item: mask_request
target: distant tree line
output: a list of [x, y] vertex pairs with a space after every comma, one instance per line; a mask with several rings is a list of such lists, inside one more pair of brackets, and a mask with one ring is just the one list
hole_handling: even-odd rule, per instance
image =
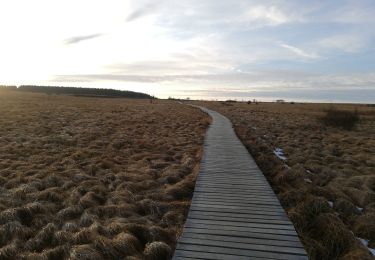
[[17, 86], [7, 85], [0, 85], [0, 90], [17, 90]]
[[129, 91], [125, 91], [112, 89], [90, 88], [71, 87], [49, 86], [22, 85], [17, 88], [16, 86], [0, 86], [0, 90], [11, 90], [28, 92], [32, 92], [50, 94], [60, 94], [80, 96], [108, 97], [122, 97], [126, 98], [149, 99], [154, 99], [155, 97], [144, 93]]

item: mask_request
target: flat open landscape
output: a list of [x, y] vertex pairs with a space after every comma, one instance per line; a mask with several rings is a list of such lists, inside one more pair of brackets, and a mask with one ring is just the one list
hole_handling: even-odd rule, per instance
[[[357, 105], [302, 104], [286, 103], [253, 103], [249, 104], [241, 102], [196, 102], [199, 104], [222, 113], [232, 121], [237, 134], [250, 152], [268, 179], [297, 230], [311, 259], [373, 259], [365, 245], [375, 249], [375, 110], [375, 106]], [[341, 110], [354, 112], [356, 110], [360, 119], [357, 125], [351, 131], [323, 124], [321, 119], [331, 107]]]
[[201, 154], [204, 136], [210, 120], [207, 115], [195, 108], [181, 105], [171, 101], [118, 99], [74, 97], [2, 91], [0, 95], [0, 259], [165, 259], [171, 257], [189, 207]]

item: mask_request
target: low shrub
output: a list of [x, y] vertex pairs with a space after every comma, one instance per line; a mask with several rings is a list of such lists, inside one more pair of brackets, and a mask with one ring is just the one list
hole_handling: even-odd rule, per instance
[[337, 127], [349, 130], [353, 129], [360, 119], [358, 114], [357, 111], [352, 112], [352, 111], [339, 110], [332, 108], [327, 110], [324, 116], [320, 118], [322, 122], [324, 125]]

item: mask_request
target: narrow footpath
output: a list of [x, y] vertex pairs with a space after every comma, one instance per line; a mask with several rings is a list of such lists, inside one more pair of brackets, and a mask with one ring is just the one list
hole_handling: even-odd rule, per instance
[[183, 233], [178, 242], [173, 259], [265, 259], [308, 259], [305, 251], [293, 226], [269, 184], [251, 156], [236, 135], [229, 120], [221, 114], [205, 108], [200, 108], [211, 116], [213, 120], [205, 137], [204, 150], [199, 174], [196, 184], [193, 199]]

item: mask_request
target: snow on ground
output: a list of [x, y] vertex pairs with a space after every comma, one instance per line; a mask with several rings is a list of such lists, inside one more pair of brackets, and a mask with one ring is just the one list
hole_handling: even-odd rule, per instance
[[357, 237], [357, 238], [364, 246], [368, 248], [368, 250], [373, 254], [371, 255], [375, 256], [375, 249], [368, 247], [369, 240], [368, 242], [368, 240]]
[[278, 158], [284, 161], [288, 160], [287, 159], [287, 158], [284, 154], [283, 149], [279, 148], [275, 148], [275, 150], [273, 152]]

